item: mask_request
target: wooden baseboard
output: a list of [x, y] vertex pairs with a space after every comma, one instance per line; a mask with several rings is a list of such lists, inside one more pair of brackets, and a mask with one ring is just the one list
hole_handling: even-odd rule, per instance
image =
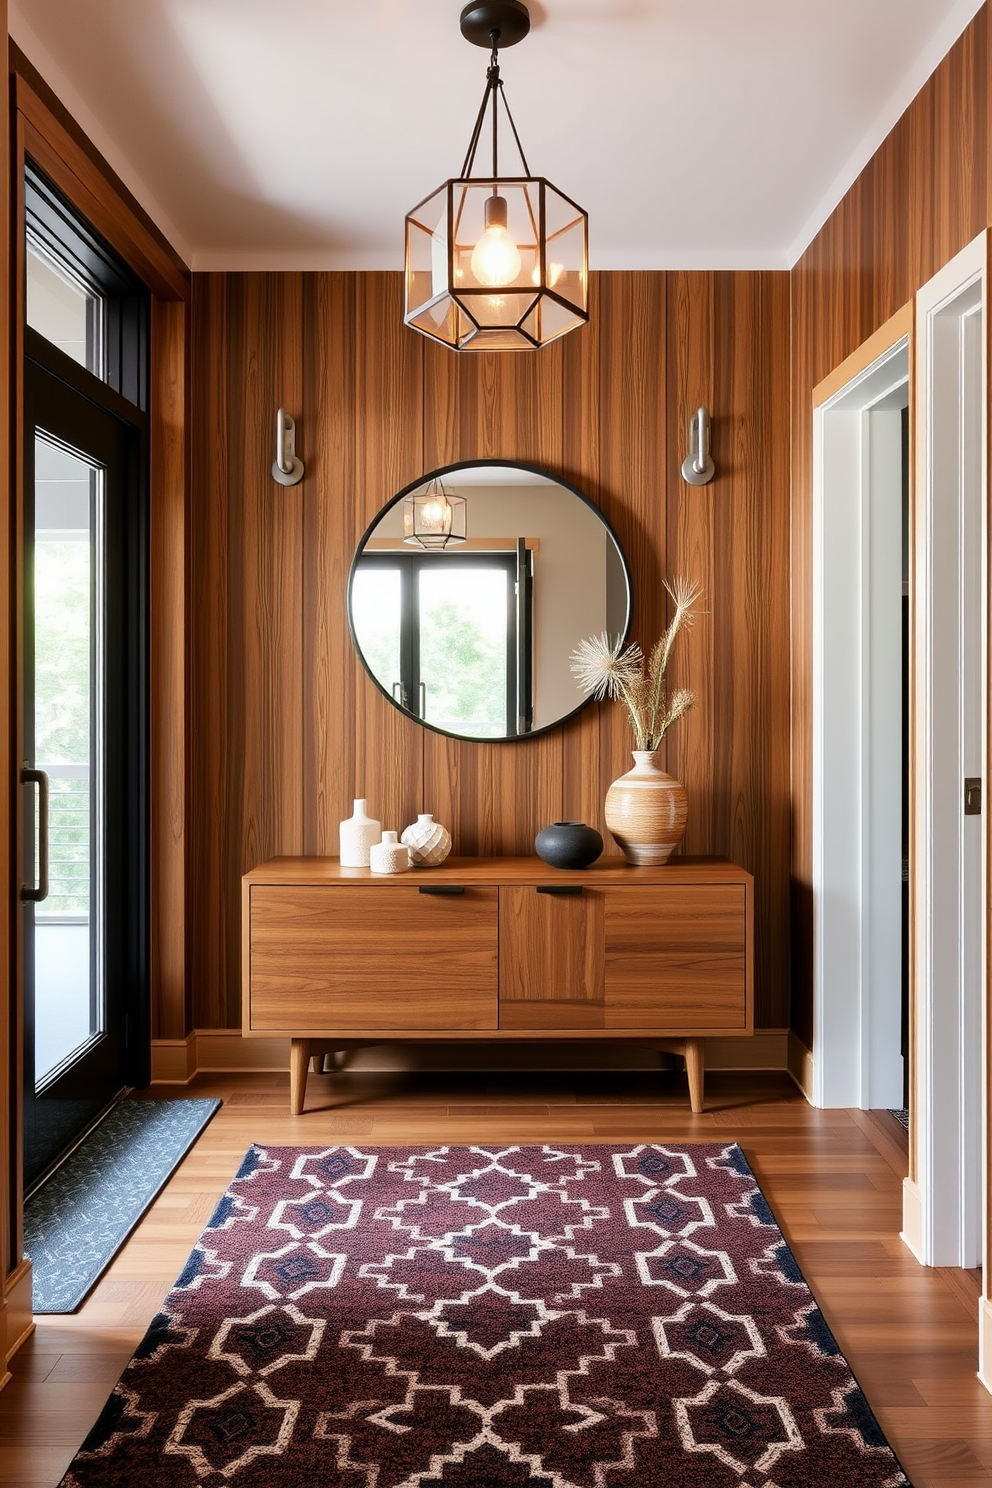
[[787, 1067], [790, 1074], [810, 1104], [813, 1104], [813, 1057], [811, 1052], [794, 1032], [790, 1030], [788, 1034], [787, 1055]]
[[154, 1040], [152, 1044], [151, 1074], [153, 1083], [186, 1083], [198, 1072], [286, 1072], [289, 1067], [289, 1040], [279, 1038], [245, 1039], [239, 1029], [193, 1030], [185, 1040]]
[[[656, 1066], [655, 1052], [635, 1044], [602, 1042], [590, 1045], [549, 1044], [513, 1045], [509, 1061], [506, 1045], [480, 1042], [469, 1046], [430, 1044], [428, 1035], [424, 1044], [384, 1044], [356, 1050], [349, 1061], [351, 1068], [373, 1072], [470, 1068], [499, 1069], [518, 1067], [533, 1069], [650, 1069]], [[286, 1072], [289, 1067], [289, 1040], [277, 1038], [245, 1038], [239, 1029], [194, 1030], [185, 1040], [157, 1040], [152, 1045], [152, 1082], [184, 1085], [198, 1072]], [[706, 1040], [706, 1067], [710, 1070], [789, 1070], [790, 1033], [786, 1029], [759, 1030], [751, 1038], [714, 1038]]]
[[3, 1311], [6, 1337], [4, 1343], [2, 1384], [9, 1377], [7, 1367], [16, 1352], [35, 1329], [32, 1306], [32, 1265], [30, 1260], [25, 1258], [7, 1277], [3, 1290]]

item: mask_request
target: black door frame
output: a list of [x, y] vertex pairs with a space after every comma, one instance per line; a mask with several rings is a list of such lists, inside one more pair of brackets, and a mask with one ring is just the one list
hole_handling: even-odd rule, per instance
[[[107, 469], [117, 465], [117, 474], [107, 478], [107, 602], [103, 619], [106, 649], [104, 796], [105, 809], [104, 916], [106, 1034], [95, 1036], [37, 1092], [34, 1080], [32, 982], [33, 905], [25, 905], [18, 931], [21, 939], [24, 992], [23, 1162], [25, 1192], [36, 1186], [126, 1088], [146, 1085], [150, 1079], [149, 870], [149, 615], [148, 421], [145, 412], [30, 328], [24, 328], [23, 399], [23, 475], [18, 562], [25, 567], [19, 589], [24, 597], [18, 617], [22, 678], [28, 678], [30, 582], [28, 546], [33, 529], [35, 428]], [[24, 881], [30, 883], [34, 849], [32, 788], [23, 787], [18, 801], [24, 817]], [[33, 766], [32, 742], [25, 734], [28, 699], [19, 687], [17, 729], [20, 760]]]

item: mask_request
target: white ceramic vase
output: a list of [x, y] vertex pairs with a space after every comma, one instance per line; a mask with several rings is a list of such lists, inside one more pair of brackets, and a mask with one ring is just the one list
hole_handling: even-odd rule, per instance
[[447, 857], [451, 851], [452, 841], [451, 835], [445, 827], [435, 822], [432, 814], [419, 814], [416, 822], [407, 827], [402, 834], [401, 840], [408, 848], [414, 866], [426, 867], [439, 866]]
[[392, 874], [408, 871], [411, 866], [409, 848], [399, 843], [396, 831], [387, 831], [382, 834], [382, 840], [371, 847], [369, 865], [372, 872], [379, 874]]
[[339, 841], [340, 863], [341, 867], [370, 867], [370, 848], [381, 839], [381, 823], [367, 815], [367, 799], [361, 798], [354, 801], [354, 811], [352, 817], [341, 822], [339, 829]]

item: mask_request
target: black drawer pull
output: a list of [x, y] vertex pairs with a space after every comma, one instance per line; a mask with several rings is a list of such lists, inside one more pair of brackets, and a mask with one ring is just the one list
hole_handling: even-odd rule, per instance
[[444, 896], [455, 896], [464, 895], [465, 890], [464, 886], [443, 885], [429, 886], [422, 885], [418, 887], [418, 892], [425, 895]]
[[558, 896], [580, 896], [583, 890], [581, 885], [541, 885], [537, 887], [537, 893]]

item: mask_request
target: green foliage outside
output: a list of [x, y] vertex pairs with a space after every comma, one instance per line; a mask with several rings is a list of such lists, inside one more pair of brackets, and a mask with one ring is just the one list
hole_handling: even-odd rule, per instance
[[[88, 541], [37, 542], [35, 549], [35, 757], [41, 766], [87, 765], [90, 758], [90, 641], [91, 567]], [[51, 892], [40, 914], [87, 914], [89, 910], [89, 810], [90, 788], [88, 779], [59, 779], [57, 775], [51, 780], [49, 848]]]
[[427, 721], [452, 731], [483, 736], [503, 736], [506, 731], [506, 659], [505, 604], [501, 612], [502, 630], [494, 634], [492, 626], [485, 629], [471, 613], [452, 600], [440, 600], [429, 607], [425, 602], [421, 611], [421, 674], [427, 686]]

